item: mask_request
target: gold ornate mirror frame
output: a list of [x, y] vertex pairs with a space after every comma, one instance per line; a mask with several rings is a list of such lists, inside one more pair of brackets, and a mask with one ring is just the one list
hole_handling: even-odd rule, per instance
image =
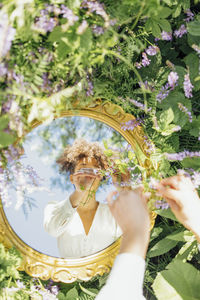
[[[38, 277], [44, 280], [52, 279], [52, 281], [70, 283], [79, 279], [86, 281], [97, 275], [102, 275], [109, 272], [113, 264], [115, 258], [119, 250], [121, 238], [117, 240], [111, 245], [105, 249], [87, 257], [76, 259], [65, 259], [48, 256], [35, 250], [26, 244], [19, 238], [11, 227], [5, 215], [2, 205], [0, 206], [0, 241], [8, 248], [15, 246], [21, 253], [23, 258], [20, 270], [23, 270], [30, 275], [34, 277]], [[82, 116], [91, 118], [102, 122], [118, 131], [127, 141], [132, 147], [135, 152], [141, 166], [149, 169], [149, 173], [153, 167], [150, 164], [148, 158], [148, 149], [146, 144], [144, 141], [144, 133], [141, 127], [137, 126], [132, 131], [128, 130], [124, 131], [121, 127], [121, 124], [136, 119], [130, 114], [125, 113], [121, 107], [110, 102], [98, 99], [96, 101], [84, 108], [77, 109], [76, 107], [71, 111], [62, 111], [59, 116], [55, 115], [55, 118], [69, 116]], [[155, 220], [156, 214], [152, 212], [151, 215], [151, 228], [153, 227]], [[42, 123], [37, 121], [32, 123], [32, 129]]]

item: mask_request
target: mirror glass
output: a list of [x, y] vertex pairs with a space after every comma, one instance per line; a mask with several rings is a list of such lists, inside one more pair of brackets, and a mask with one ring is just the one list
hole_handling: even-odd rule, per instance
[[[76, 207], [72, 207], [70, 200], [76, 189], [76, 183], [70, 179], [70, 173], [60, 173], [60, 166], [56, 161], [67, 145], [72, 145], [76, 139], [84, 138], [88, 142], [98, 142], [104, 149], [107, 142], [110, 147], [122, 152], [126, 149], [130, 149], [130, 144], [115, 130], [102, 122], [86, 117], [74, 116], [72, 117], [62, 117], [54, 120], [49, 124], [42, 124], [34, 128], [26, 137], [22, 145], [23, 149], [23, 153], [16, 164], [10, 163], [8, 166], [7, 171], [10, 177], [11, 184], [9, 185], [8, 194], [10, 200], [4, 204], [4, 210], [10, 225], [15, 232], [27, 245], [40, 252], [51, 256], [65, 258], [75, 258], [87, 256], [95, 253], [107, 247], [111, 244], [121, 235], [121, 231], [110, 214], [108, 206], [104, 203], [107, 195], [110, 191], [115, 190], [111, 180], [107, 179], [101, 174], [99, 174], [99, 165], [92, 164], [87, 165], [87, 159], [78, 171], [82, 174], [81, 181], [86, 176], [89, 180], [97, 175], [99, 176], [99, 184], [95, 190], [95, 199], [97, 204], [89, 210], [85, 209], [80, 213]], [[77, 199], [77, 194], [75, 194], [74, 199]], [[92, 169], [98, 169], [94, 173]], [[93, 172], [91, 178], [89, 172]]]

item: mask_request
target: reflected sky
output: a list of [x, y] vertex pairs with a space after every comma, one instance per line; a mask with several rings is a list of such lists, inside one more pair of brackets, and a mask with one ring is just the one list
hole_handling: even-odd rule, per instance
[[[85, 117], [74, 116], [72, 117], [65, 117], [56, 119], [48, 125], [41, 125], [35, 128], [27, 135], [23, 144], [24, 153], [20, 160], [24, 167], [31, 166], [38, 176], [41, 185], [40, 190], [36, 190], [30, 194], [24, 195], [24, 201], [16, 211], [16, 187], [9, 191], [12, 199], [14, 199], [10, 207], [4, 207], [5, 212], [9, 222], [16, 234], [27, 244], [38, 251], [52, 256], [59, 257], [56, 239], [48, 235], [43, 228], [43, 215], [44, 209], [49, 201], [59, 201], [63, 200], [75, 190], [69, 179], [69, 175], [59, 173], [59, 167], [56, 163], [57, 158], [68, 144], [72, 144], [75, 139], [82, 138], [92, 142], [97, 141], [103, 146], [103, 141], [109, 141], [110, 146], [116, 148], [125, 148], [129, 146], [124, 138], [116, 131], [104, 123]], [[99, 188], [96, 195], [96, 199], [101, 202], [105, 199], [108, 192], [114, 189], [112, 185], [108, 183]]]

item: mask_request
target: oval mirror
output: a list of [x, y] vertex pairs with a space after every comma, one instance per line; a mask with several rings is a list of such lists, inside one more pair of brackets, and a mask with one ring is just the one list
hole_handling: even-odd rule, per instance
[[[96, 275], [108, 272], [119, 249], [121, 230], [112, 216], [106, 203], [106, 197], [109, 192], [115, 189], [106, 168], [101, 165], [94, 153], [92, 160], [79, 156], [78, 164], [76, 163], [73, 172], [69, 167], [66, 172], [60, 173], [60, 164], [57, 160], [61, 157], [66, 147], [71, 144], [70, 153], [71, 160], [78, 155], [74, 151], [83, 152], [79, 149], [81, 144], [94, 145], [92, 151], [105, 153], [111, 151], [115, 153], [131, 153], [136, 156], [141, 165], [150, 168], [148, 164], [148, 151], [141, 128], [137, 127], [130, 131], [124, 129], [124, 124], [129, 121], [134, 122], [134, 117], [125, 113], [121, 108], [113, 104], [102, 102], [98, 100], [94, 105], [78, 111], [63, 112], [49, 124], [34, 123], [33, 128], [24, 138], [22, 145], [23, 153], [17, 162], [8, 164], [7, 171], [11, 183], [8, 190], [10, 202], [4, 203], [1, 209], [0, 222], [0, 236], [5, 245], [9, 246], [14, 245], [20, 250], [24, 258], [22, 268], [30, 275], [46, 279], [51, 278], [55, 281], [72, 282], [78, 279], [87, 280]], [[78, 199], [76, 194], [88, 194], [82, 207], [74, 205], [73, 199]], [[94, 190], [89, 183], [89, 193], [87, 187], [78, 193], [77, 184], [85, 184], [85, 178], [93, 184]], [[80, 144], [76, 149], [72, 147], [75, 141]], [[152, 213], [152, 226], [155, 217]], [[109, 155], [104, 159], [108, 160]]]

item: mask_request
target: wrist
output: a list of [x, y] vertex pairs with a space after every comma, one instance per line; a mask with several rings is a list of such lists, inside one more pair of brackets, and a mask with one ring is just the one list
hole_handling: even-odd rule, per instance
[[140, 256], [145, 259], [148, 247], [150, 235], [149, 233], [141, 234], [137, 236], [135, 233], [124, 233], [122, 237], [122, 241], [120, 249], [120, 253], [132, 253], [137, 255]]

